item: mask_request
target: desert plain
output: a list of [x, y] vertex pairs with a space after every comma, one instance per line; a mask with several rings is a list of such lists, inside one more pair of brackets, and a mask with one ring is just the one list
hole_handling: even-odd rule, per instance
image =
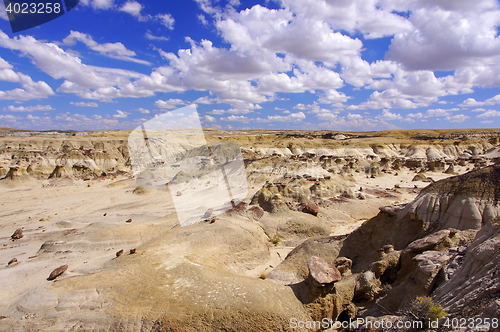
[[[41, 132], [4, 129], [0, 130], [0, 331], [300, 331], [337, 330], [331, 326], [308, 325], [294, 326], [291, 321], [318, 322], [325, 318], [332, 322], [367, 317], [391, 320], [425, 320], [431, 317], [422, 301], [430, 301], [438, 312], [442, 331], [454, 330], [443, 325], [451, 318], [498, 319], [500, 304], [499, 262], [500, 130], [431, 130], [366, 132], [296, 131], [228, 131], [204, 129], [205, 140], [212, 146], [230, 142], [241, 149], [247, 195], [223, 210], [210, 205], [218, 194], [202, 194], [210, 184], [180, 170], [173, 179], [153, 188], [145, 188], [134, 176], [128, 141], [131, 131]], [[190, 225], [181, 225], [174, 200], [199, 211], [206, 217]], [[199, 187], [197, 201], [174, 187], [180, 178]], [[499, 331], [498, 326], [477, 326], [477, 331]], [[189, 148], [175, 145], [179, 156], [190, 154]], [[58, 277], [49, 278], [53, 270], [68, 266]]]

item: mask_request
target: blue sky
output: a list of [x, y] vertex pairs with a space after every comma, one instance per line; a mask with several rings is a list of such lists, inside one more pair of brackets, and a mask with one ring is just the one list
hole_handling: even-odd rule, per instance
[[0, 15], [0, 127], [42, 130], [59, 129], [88, 130], [115, 129], [132, 129], [163, 112], [196, 103], [203, 128], [254, 129], [361, 130], [440, 128], [498, 128], [500, 121], [500, 3], [495, 0], [339, 0], [223, 1], [205, 0], [161, 1], [81, 0], [76, 9], [44, 25], [13, 34], [1, 2]]

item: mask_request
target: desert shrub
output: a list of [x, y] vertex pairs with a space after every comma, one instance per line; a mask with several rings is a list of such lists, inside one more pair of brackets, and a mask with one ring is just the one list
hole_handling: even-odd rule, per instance
[[270, 238], [270, 241], [275, 245], [276, 245], [281, 242], [281, 240], [277, 235], [276, 233], [274, 236]]
[[430, 297], [418, 297], [413, 301], [411, 306], [407, 313], [407, 315], [416, 320], [421, 321], [426, 328], [430, 328], [429, 324], [441, 319], [448, 314], [444, 311], [442, 306], [434, 303]]

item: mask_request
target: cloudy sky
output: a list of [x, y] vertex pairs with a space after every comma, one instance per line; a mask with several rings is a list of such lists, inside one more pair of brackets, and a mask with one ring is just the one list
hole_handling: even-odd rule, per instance
[[41, 26], [13, 34], [2, 1], [0, 14], [0, 127], [46, 130], [53, 129], [95, 130], [100, 129], [132, 129], [155, 116], [186, 105], [196, 104], [203, 127], [227, 129], [296, 129], [371, 130], [415, 128], [499, 128], [500, 119], [500, 2], [496, 0], [286, 0], [271, 1], [213, 0], [157, 1], [81, 0], [76, 8], [64, 15]]

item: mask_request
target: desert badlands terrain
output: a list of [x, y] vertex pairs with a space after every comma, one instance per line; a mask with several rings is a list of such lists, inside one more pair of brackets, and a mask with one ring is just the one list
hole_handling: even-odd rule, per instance
[[[129, 147], [129, 131], [71, 132], [39, 132], [0, 129], [0, 331], [298, 331], [337, 330], [335, 326], [313, 325], [325, 318], [334, 323], [360, 318], [384, 319], [389, 322], [438, 320], [439, 325], [429, 327], [441, 331], [465, 331], [445, 323], [467, 318], [479, 323], [466, 331], [500, 331], [491, 321], [500, 317], [500, 130], [433, 130], [373, 132], [239, 131], [203, 130], [211, 150], [192, 150], [186, 145], [168, 142], [177, 163], [161, 174], [143, 168], [139, 177]], [[241, 157], [242, 169], [226, 168], [223, 179], [238, 179], [237, 189], [227, 195], [226, 186], [209, 172], [191, 174], [183, 161], [196, 159], [200, 163], [215, 157], [217, 165], [225, 165]], [[222, 196], [234, 197], [233, 202], [219, 204]]]

